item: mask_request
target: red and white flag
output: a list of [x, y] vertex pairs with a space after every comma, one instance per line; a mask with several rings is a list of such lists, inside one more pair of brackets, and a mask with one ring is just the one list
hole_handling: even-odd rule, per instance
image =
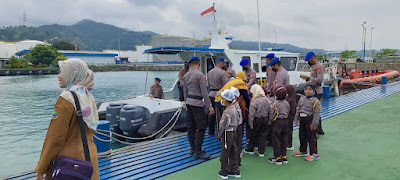
[[201, 13], [201, 16], [203, 16], [211, 12], [214, 12], [215, 11], [214, 6], [213, 4], [213, 6], [209, 8]]

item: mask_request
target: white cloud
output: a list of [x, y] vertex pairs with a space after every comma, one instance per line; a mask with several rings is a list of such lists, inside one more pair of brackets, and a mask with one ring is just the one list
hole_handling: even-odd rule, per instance
[[[200, 13], [208, 8], [215, 2], [218, 20], [228, 31], [234, 35], [235, 39], [257, 41], [257, 11], [256, 0], [217, 0], [213, 1], [209, 0], [196, 1], [192, 0], [75, 0], [68, 1], [60, 0], [37, 0], [33, 1], [19, 0], [0, 0], [0, 26], [18, 25], [24, 10], [28, 17], [28, 25], [36, 26], [55, 23], [66, 24], [72, 24], [82, 19], [90, 19], [101, 22], [107, 23], [134, 30], [150, 30], [162, 34], [186, 36], [192, 36], [194, 32], [197, 37], [207, 36], [210, 29], [211, 19], [201, 18]], [[261, 27], [261, 37], [262, 41], [275, 42], [274, 30], [279, 31], [278, 42], [291, 44], [309, 48], [322, 48], [330, 50], [340, 50], [345, 48], [361, 50], [361, 23], [367, 20], [367, 26], [373, 26], [373, 48], [400, 48], [400, 23], [398, 23], [400, 19], [400, 0], [371, 0], [367, 1], [359, 0], [280, 0], [259, 0]], [[370, 37], [370, 28], [367, 35], [367, 47], [369, 47]]]

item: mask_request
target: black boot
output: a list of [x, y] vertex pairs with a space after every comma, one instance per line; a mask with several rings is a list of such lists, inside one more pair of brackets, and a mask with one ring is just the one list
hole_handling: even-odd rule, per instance
[[210, 159], [210, 155], [207, 155], [203, 153], [198, 153], [200, 154], [194, 154], [194, 158], [197, 159], [206, 160]]
[[323, 135], [325, 134], [322, 128], [321, 119], [319, 121], [318, 130], [318, 134]]
[[[192, 157], [195, 153], [194, 147], [193, 149], [191, 149], [190, 154]], [[206, 154], [205, 153], [205, 149], [202, 148], [202, 153]]]

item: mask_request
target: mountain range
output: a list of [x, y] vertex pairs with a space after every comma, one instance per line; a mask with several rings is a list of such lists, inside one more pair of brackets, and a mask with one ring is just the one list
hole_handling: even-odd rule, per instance
[[[117, 27], [113, 25], [97, 22], [92, 20], [84, 19], [72, 25], [59, 25], [61, 24], [44, 25], [37, 27], [18, 26], [12, 27], [4, 27], [0, 28], [0, 41], [18, 41], [27, 39], [45, 41], [52, 43], [62, 39], [72, 42], [74, 41], [74, 33], [77, 37], [77, 44], [81, 50], [86, 50], [101, 51], [107, 49], [119, 49], [119, 45], [121, 50], [136, 50], [136, 45], [150, 45], [152, 37], [153, 36], [158, 34], [151, 31], [134, 31], [127, 29]], [[308, 51], [313, 51], [317, 54], [324, 54], [326, 51], [322, 49], [311, 49], [303, 48], [288, 44], [278, 44], [266, 42], [261, 42], [261, 48], [283, 48], [285, 51], [299, 53], [304, 56]], [[235, 49], [254, 50], [258, 50], [258, 42], [244, 41], [237, 41], [237, 40], [230, 43], [230, 48]], [[355, 55], [362, 56], [362, 52], [358, 51]], [[118, 42], [118, 35], [119, 33], [120, 42]], [[369, 50], [366, 54], [369, 55]]]

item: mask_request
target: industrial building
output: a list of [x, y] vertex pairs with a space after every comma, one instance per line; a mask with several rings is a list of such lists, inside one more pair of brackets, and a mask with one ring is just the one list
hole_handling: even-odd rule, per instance
[[15, 56], [16, 53], [26, 51], [40, 44], [43, 45], [50, 45], [47, 43], [42, 41], [32, 40], [23, 40], [25, 41], [13, 42], [0, 42], [0, 69], [7, 63], [12, 56]]
[[116, 58], [119, 55], [115, 53], [100, 52], [96, 51], [74, 51], [60, 50], [57, 52], [59, 52], [68, 58], [76, 58], [80, 59], [84, 61], [89, 65], [97, 65], [116, 64], [121, 64], [121, 62], [118, 62]]

